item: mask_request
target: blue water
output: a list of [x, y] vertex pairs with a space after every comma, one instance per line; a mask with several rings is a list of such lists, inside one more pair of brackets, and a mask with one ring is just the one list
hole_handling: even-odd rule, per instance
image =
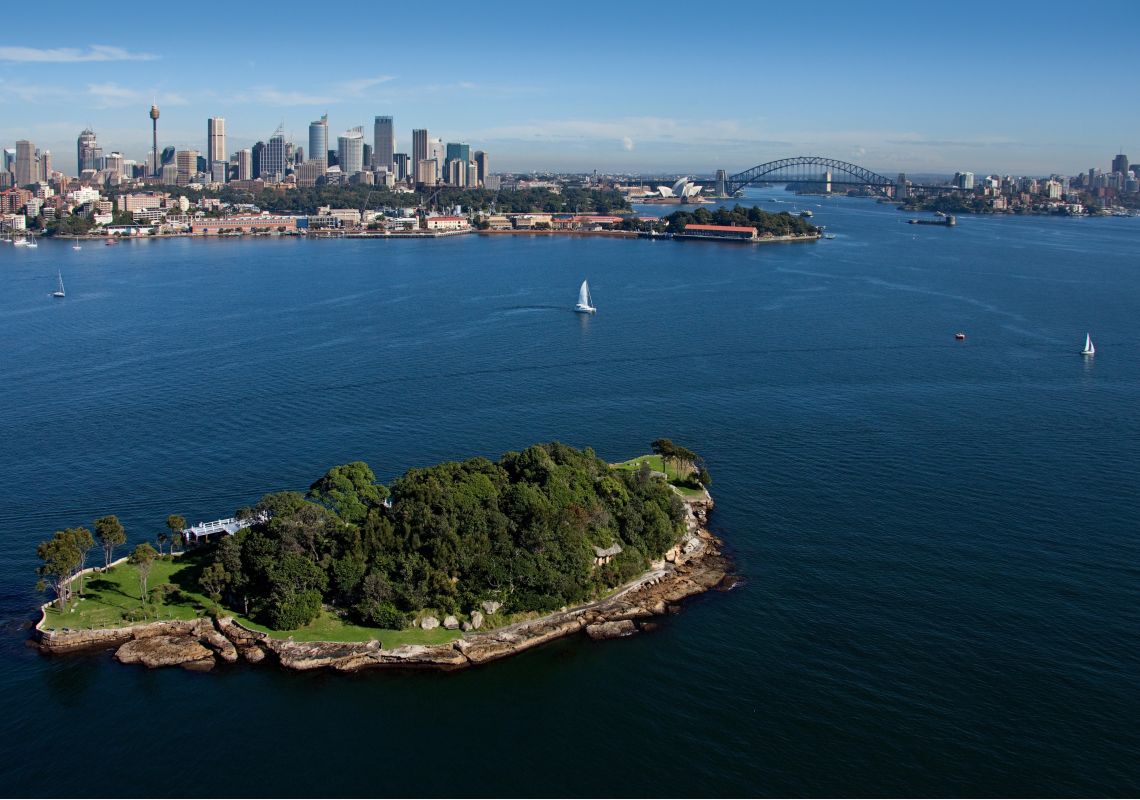
[[[898, 211], [860, 199], [799, 199], [837, 239], [810, 244], [764, 246], [558, 238], [463, 237], [436, 241], [149, 241], [71, 251], [69, 242], [0, 250], [1, 554], [0, 787], [22, 795], [1123, 795], [1140, 793], [1140, 413], [1139, 219], [960, 218], [956, 230], [906, 225]], [[56, 530], [116, 512], [134, 540], [153, 539], [171, 512], [196, 520], [220, 517], [274, 489], [302, 489], [330, 465], [365, 458], [385, 480], [409, 467], [558, 439], [618, 460], [640, 453], [665, 435], [705, 455], [714, 477], [714, 526], [729, 544], [745, 584], [730, 593], [702, 596], [652, 634], [609, 643], [567, 639], [488, 667], [455, 674], [299, 674], [242, 666], [201, 674], [117, 666], [106, 653], [47, 658], [24, 645], [35, 604], [34, 545]], [[589, 278], [599, 313], [590, 319], [569, 312], [581, 279]], [[789, 208], [794, 198], [776, 189], [752, 193], [765, 209]], [[1076, 354], [1089, 330], [1099, 351], [1090, 361]], [[51, 299], [58, 267], [68, 287], [66, 300]]]

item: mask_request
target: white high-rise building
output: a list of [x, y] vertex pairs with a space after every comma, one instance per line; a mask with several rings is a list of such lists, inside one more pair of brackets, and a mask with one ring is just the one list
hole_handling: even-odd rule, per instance
[[249, 148], [238, 151], [237, 156], [237, 169], [238, 179], [243, 181], [252, 179], [252, 152]]
[[211, 165], [215, 162], [224, 160], [226, 151], [225, 134], [225, 118], [215, 117], [208, 119], [207, 142], [207, 164]]
[[392, 172], [395, 149], [395, 138], [393, 118], [389, 116], [376, 116], [374, 123], [374, 135], [372, 155], [372, 168]]
[[363, 150], [364, 140], [362, 127], [357, 127], [347, 131], [342, 135], [338, 137], [338, 160], [341, 171], [345, 176], [350, 176], [363, 171]]
[[311, 122], [309, 127], [308, 156], [308, 161], [320, 161], [327, 169], [328, 161], [328, 120], [326, 114], [318, 120]]

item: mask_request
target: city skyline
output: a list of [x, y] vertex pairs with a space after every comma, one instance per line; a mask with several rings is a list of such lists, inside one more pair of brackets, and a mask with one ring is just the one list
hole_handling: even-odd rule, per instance
[[[162, 109], [158, 145], [207, 152], [206, 119], [224, 117], [229, 154], [269, 139], [284, 120], [285, 139], [304, 146], [310, 121], [328, 113], [331, 145], [337, 134], [362, 125], [371, 144], [376, 117], [393, 117], [397, 152], [411, 153], [411, 130], [425, 127], [446, 141], [469, 142], [496, 153], [496, 169], [712, 172], [718, 167], [736, 171], [772, 158], [807, 153], [829, 155], [883, 171], [1075, 173], [1094, 167], [1107, 170], [1106, 153], [1139, 152], [1140, 110], [1127, 101], [1132, 73], [1126, 45], [1098, 47], [1093, 69], [1072, 33], [1107, 30], [1120, 2], [1090, 8], [986, 7], [986, 28], [976, 29], [980, 3], [886, 11], [869, 20], [857, 9], [817, 3], [808, 15], [790, 8], [734, 9], [724, 26], [711, 17], [703, 34], [686, 22], [690, 7], [664, 3], [654, 13], [586, 4], [579, 16], [550, 25], [542, 6], [530, 20], [504, 9], [488, 9], [479, 19], [488, 36], [474, 43], [439, 29], [432, 58], [421, 58], [425, 42], [398, 34], [398, 16], [378, 49], [366, 30], [344, 32], [344, 43], [320, 53], [321, 70], [297, 69], [296, 47], [216, 45], [196, 39], [169, 41], [101, 32], [19, 41], [0, 38], [0, 141], [7, 147], [24, 138], [55, 154], [55, 168], [70, 172], [76, 137], [84, 128], [95, 130], [102, 148], [143, 163], [151, 147], [151, 125], [144, 117], [153, 101]], [[258, 41], [297, 34], [287, 12]], [[30, 11], [14, 9], [12, 30], [35, 31]], [[754, 40], [734, 45], [731, 30], [755, 31]]]

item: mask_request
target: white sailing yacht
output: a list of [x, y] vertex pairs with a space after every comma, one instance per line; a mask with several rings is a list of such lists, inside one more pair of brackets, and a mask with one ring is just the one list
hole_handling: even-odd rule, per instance
[[35, 239], [34, 234], [25, 241], [25, 246], [31, 248], [38, 248], [38, 244]]
[[1095, 348], [1091, 340], [1090, 334], [1086, 333], [1086, 341], [1084, 347], [1081, 352], [1082, 355], [1087, 356], [1095, 355]]
[[592, 299], [589, 292], [588, 281], [584, 280], [580, 287], [578, 301], [574, 309], [575, 312], [592, 314], [596, 313], [596, 309], [592, 304]]
[[75, 251], [80, 251], [82, 248], [80, 244], [79, 245], [79, 240], [76, 236], [75, 241], [75, 242], [72, 248]]
[[58, 278], [58, 289], [52, 293], [52, 297], [61, 298], [65, 297], [65, 292], [61, 272], [57, 272]]

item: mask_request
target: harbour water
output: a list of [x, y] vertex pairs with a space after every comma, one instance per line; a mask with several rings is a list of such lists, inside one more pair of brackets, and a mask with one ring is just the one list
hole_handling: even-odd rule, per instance
[[[1139, 219], [959, 218], [956, 229], [906, 225], [906, 216], [867, 200], [798, 198], [771, 188], [749, 196], [769, 210], [809, 207], [835, 240], [754, 247], [696, 242], [471, 236], [432, 241], [165, 240], [72, 250], [68, 241], [0, 251], [0, 415], [3, 421], [0, 579], [1, 784], [9, 795], [99, 796], [514, 795], [1119, 795], [1140, 792], [1140, 333]], [[117, 666], [106, 652], [48, 659], [24, 645], [36, 603], [34, 546], [56, 530], [116, 512], [133, 540], [152, 539], [169, 513], [214, 520], [274, 489], [303, 489], [330, 465], [363, 458], [386, 480], [407, 468], [559, 439], [617, 461], [642, 452], [664, 435], [705, 455], [714, 478], [714, 528], [729, 543], [743, 582], [733, 591], [702, 596], [652, 634], [611, 642], [566, 639], [507, 661], [459, 673], [294, 674], [242, 665], [205, 674]], [[578, 285], [588, 277], [598, 314], [572, 313]], [[1098, 346], [1094, 359], [1077, 355], [1088, 330]], [[52, 299], [58, 269], [68, 296]]]

